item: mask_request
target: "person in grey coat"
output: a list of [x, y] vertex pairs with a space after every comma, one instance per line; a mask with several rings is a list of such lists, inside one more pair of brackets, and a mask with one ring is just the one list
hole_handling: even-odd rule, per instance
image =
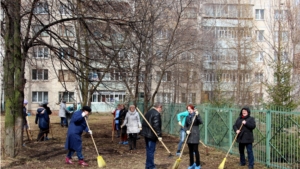
[[127, 126], [127, 130], [129, 145], [129, 150], [137, 149], [136, 148], [136, 144], [137, 136], [140, 131], [142, 128], [140, 120], [140, 117], [134, 105], [130, 105], [129, 109], [124, 120], [123, 124], [121, 126], [122, 129], [125, 125]]
[[66, 105], [66, 101], [64, 100], [62, 100], [60, 104], [59, 115], [59, 116], [61, 119], [61, 127], [67, 127], [68, 125], [66, 117], [66, 111], [67, 113]]
[[[200, 155], [198, 149], [199, 142], [200, 138], [200, 134], [199, 125], [203, 123], [201, 118], [197, 111], [193, 105], [189, 105], [187, 106], [189, 114], [186, 118], [186, 120], [184, 128], [186, 130], [187, 138], [187, 142], [189, 150], [190, 164], [188, 168], [189, 169], [199, 169], [201, 168], [200, 163]], [[194, 154], [195, 152], [196, 163], [194, 163]], [[195, 118], [194, 122], [193, 123], [194, 116]], [[192, 128], [191, 126], [192, 124]], [[191, 131], [190, 129], [191, 127]]]

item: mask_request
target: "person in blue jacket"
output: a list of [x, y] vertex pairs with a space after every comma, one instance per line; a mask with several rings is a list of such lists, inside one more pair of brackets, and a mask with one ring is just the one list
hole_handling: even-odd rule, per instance
[[36, 125], [37, 123], [40, 130], [37, 139], [37, 141], [43, 141], [47, 140], [47, 133], [49, 133], [49, 127], [50, 121], [49, 114], [51, 114], [51, 111], [45, 108], [44, 105], [47, 103], [45, 102], [39, 104], [39, 109], [38, 107], [35, 121]]
[[88, 127], [85, 119], [87, 115], [91, 112], [91, 108], [88, 106], [83, 106], [81, 110], [78, 110], [73, 113], [68, 129], [67, 136], [65, 144], [65, 149], [69, 150], [68, 151], [67, 155], [65, 160], [66, 164], [70, 164], [74, 163], [71, 161], [73, 153], [75, 152], [77, 153], [79, 164], [83, 166], [88, 166], [88, 164], [84, 161], [84, 157], [82, 154], [82, 141], [81, 136], [84, 130], [85, 131], [92, 135], [92, 131], [88, 129]]
[[[178, 146], [176, 155], [179, 156], [180, 154], [182, 145], [185, 139], [186, 133], [185, 129], [184, 131], [184, 127], [186, 119], [186, 118], [189, 114], [188, 110], [187, 110], [186, 111], [178, 113], [177, 116], [177, 120], [180, 127], [179, 136], [180, 136], [180, 140]], [[187, 109], [187, 106], [186, 108]]]

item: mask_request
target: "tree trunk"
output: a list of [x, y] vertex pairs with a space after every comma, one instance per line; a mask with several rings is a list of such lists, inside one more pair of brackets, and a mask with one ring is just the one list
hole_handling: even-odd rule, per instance
[[18, 0], [10, 0], [3, 3], [7, 6], [7, 10], [5, 15], [6, 19], [5, 36], [5, 56], [3, 64], [4, 64], [4, 89], [6, 93], [5, 98], [5, 139], [4, 141], [5, 155], [11, 157], [16, 157], [22, 145], [22, 137], [23, 139], [22, 126], [23, 122], [22, 115], [22, 108], [24, 96], [24, 86], [25, 82], [24, 78], [25, 56], [21, 52], [20, 24], [21, 15], [20, 17], [20, 8], [21, 2]]

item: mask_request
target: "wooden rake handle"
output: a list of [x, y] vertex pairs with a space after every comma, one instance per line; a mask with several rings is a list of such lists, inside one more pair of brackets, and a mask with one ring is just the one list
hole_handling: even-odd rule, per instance
[[[90, 134], [93, 142], [98, 156], [99, 156], [99, 153], [96, 145], [93, 137], [92, 134]], [[88, 129], [89, 131], [90, 129], [88, 123], [86, 119], [86, 117], [83, 118], [85, 119]]]
[[[152, 127], [141, 112], [140, 111], [138, 108], [136, 108], [142, 117], [148, 125], [152, 131], [153, 131], [157, 138], [158, 138], [158, 136], [154, 129]], [[171, 153], [164, 143], [163, 141], [160, 141], [169, 154], [171, 154]]]
[[[238, 134], [236, 134], [234, 139], [225, 157], [226, 159], [229, 153], [237, 138]], [[242, 129], [243, 125], [242, 123], [239, 129], [240, 131]]]
[[[188, 136], [191, 134], [187, 134], [185, 140], [182, 150], [181, 150], [179, 158], [181, 158], [183, 153], [182, 153], [185, 147], [186, 143], [188, 139]], [[196, 113], [195, 116], [193, 118], [191, 125], [189, 129], [190, 132], [191, 130], [193, 125], [196, 118]]]

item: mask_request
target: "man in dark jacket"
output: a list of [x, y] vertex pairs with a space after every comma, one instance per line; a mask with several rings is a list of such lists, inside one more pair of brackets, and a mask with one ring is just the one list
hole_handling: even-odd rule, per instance
[[250, 116], [250, 110], [248, 107], [244, 107], [243, 109], [242, 107], [240, 114], [235, 123], [233, 126], [234, 131], [238, 134], [237, 139], [236, 141], [239, 143], [240, 163], [241, 166], [245, 166], [246, 164], [244, 150], [246, 146], [248, 156], [248, 160], [249, 164], [248, 165], [249, 169], [253, 169], [254, 165], [254, 157], [252, 148], [252, 144], [254, 141], [253, 130], [255, 129], [256, 125], [255, 120], [254, 118]]
[[[161, 118], [160, 114], [162, 110], [162, 104], [160, 103], [155, 103], [153, 108], [148, 111], [145, 115], [145, 119], [148, 121], [151, 126], [149, 126], [145, 120], [142, 123], [142, 128], [141, 135], [144, 136], [146, 145], [146, 160], [145, 169], [156, 169], [154, 162], [154, 156], [156, 145], [157, 140], [162, 141], [161, 119]], [[152, 130], [152, 128], [155, 132], [155, 134]], [[156, 135], [157, 133], [157, 137]]]
[[92, 134], [92, 131], [88, 129], [88, 127], [85, 119], [87, 115], [91, 112], [91, 108], [88, 106], [83, 106], [81, 110], [76, 110], [72, 116], [68, 129], [67, 136], [65, 144], [65, 149], [69, 150], [68, 151], [67, 155], [65, 160], [66, 164], [70, 164], [74, 163], [71, 161], [73, 153], [75, 152], [77, 153], [78, 161], [79, 159], [79, 164], [83, 166], [88, 166], [88, 165], [84, 160], [84, 158], [82, 154], [82, 141], [81, 136], [83, 132], [84, 131], [90, 133], [88, 134]]

